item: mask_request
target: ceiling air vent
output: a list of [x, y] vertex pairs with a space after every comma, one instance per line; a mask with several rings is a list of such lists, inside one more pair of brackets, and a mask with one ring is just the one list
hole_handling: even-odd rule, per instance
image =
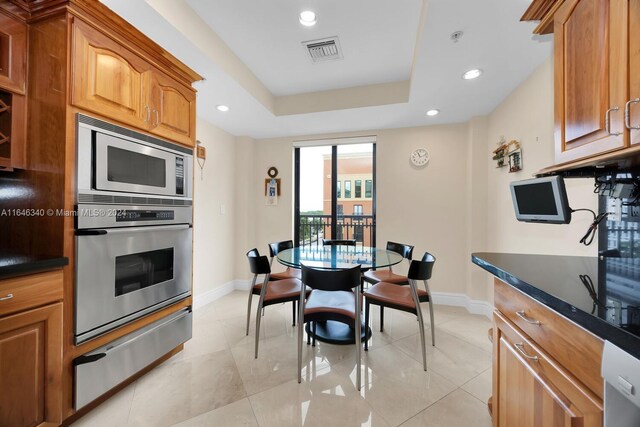
[[342, 54], [337, 36], [333, 37], [316, 40], [307, 41], [302, 43], [306, 48], [309, 56], [312, 62], [319, 62], [333, 60], [343, 59]]

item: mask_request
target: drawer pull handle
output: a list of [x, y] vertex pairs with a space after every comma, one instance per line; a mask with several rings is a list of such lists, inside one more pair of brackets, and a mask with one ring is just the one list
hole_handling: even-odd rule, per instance
[[538, 356], [531, 356], [526, 353], [524, 349], [524, 343], [515, 343], [514, 345], [519, 352], [527, 359], [538, 362]]
[[523, 311], [517, 311], [516, 314], [519, 317], [527, 323], [532, 324], [539, 326], [541, 325], [541, 322], [537, 320], [533, 320], [529, 318], [525, 315], [525, 311], [521, 310]]
[[622, 132], [611, 132], [610, 123], [610, 118], [611, 112], [615, 112], [619, 111], [620, 108], [616, 106], [611, 108], [606, 111], [605, 116], [605, 132], [610, 136], [618, 136], [622, 134]]
[[15, 296], [12, 294], [8, 294], [4, 297], [0, 298], [0, 301], [8, 300], [13, 298]]

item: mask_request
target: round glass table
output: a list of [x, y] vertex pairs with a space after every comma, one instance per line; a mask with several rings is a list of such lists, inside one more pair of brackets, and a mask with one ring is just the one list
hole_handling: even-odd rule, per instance
[[[400, 254], [380, 248], [361, 246], [305, 246], [296, 247], [279, 252], [276, 257], [280, 263], [288, 267], [299, 268], [303, 265], [314, 268], [333, 269], [347, 269], [360, 265], [363, 271], [374, 268], [385, 268], [399, 263], [404, 259]], [[317, 322], [315, 334], [311, 331], [310, 324], [306, 324], [306, 333], [321, 341], [333, 344], [355, 344], [354, 330], [347, 325], [339, 322], [329, 320], [325, 322]], [[361, 340], [367, 340], [371, 335], [371, 329], [363, 324]]]

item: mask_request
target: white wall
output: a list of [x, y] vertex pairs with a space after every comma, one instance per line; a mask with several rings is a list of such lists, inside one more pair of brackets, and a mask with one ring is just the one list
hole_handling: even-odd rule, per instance
[[196, 128], [197, 138], [207, 150], [207, 156], [202, 176], [199, 167], [194, 158], [194, 269], [193, 273], [194, 291], [196, 298], [235, 279], [235, 249], [236, 207], [235, 194], [237, 190], [235, 181], [236, 139], [231, 135], [198, 118]]

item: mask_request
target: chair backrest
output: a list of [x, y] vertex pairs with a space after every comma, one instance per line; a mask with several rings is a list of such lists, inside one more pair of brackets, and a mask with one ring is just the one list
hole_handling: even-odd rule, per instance
[[342, 270], [317, 269], [309, 267], [302, 264], [302, 282], [311, 289], [317, 289], [327, 291], [333, 291], [350, 290], [360, 285], [361, 269], [360, 265], [350, 269]]
[[420, 261], [415, 260], [411, 261], [407, 277], [412, 280], [429, 280], [432, 274], [433, 266], [436, 260], [432, 254], [426, 252]]
[[397, 253], [411, 261], [413, 252], [414, 246], [405, 244], [388, 241], [386, 249]]
[[270, 257], [272, 258], [276, 256], [281, 251], [293, 248], [293, 242], [292, 240], [289, 240], [285, 241], [278, 242], [272, 243], [270, 243], [269, 246]]
[[246, 253], [248, 259], [251, 273], [256, 275], [261, 274], [269, 274], [271, 271], [269, 260], [266, 256], [260, 256], [258, 251], [255, 247]]
[[323, 246], [337, 246], [341, 245], [348, 246], [356, 246], [356, 240], [354, 239], [326, 239], [322, 239]]

